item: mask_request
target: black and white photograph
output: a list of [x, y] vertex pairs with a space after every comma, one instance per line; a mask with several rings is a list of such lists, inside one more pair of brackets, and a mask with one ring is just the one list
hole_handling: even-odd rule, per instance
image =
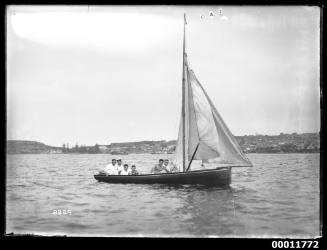
[[5, 12], [6, 122], [5, 235], [93, 237], [210, 238], [258, 238], [319, 239], [322, 235], [320, 176], [321, 83], [321, 27], [322, 9], [318, 6], [303, 6], [173, 5], [7, 5]]

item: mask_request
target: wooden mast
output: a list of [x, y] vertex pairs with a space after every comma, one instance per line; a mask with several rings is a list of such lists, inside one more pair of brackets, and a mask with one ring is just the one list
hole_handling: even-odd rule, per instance
[[182, 143], [183, 161], [183, 172], [185, 172], [186, 159], [185, 158], [185, 34], [186, 16], [184, 12], [184, 24], [183, 43], [183, 68], [182, 93]]

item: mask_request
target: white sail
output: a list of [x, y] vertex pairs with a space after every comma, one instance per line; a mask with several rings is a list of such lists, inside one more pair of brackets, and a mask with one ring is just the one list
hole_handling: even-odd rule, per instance
[[176, 142], [175, 157], [173, 163], [179, 170], [180, 171], [184, 170], [183, 169], [183, 142], [182, 138], [183, 134], [182, 129], [182, 125], [183, 121], [182, 116], [181, 114], [180, 124], [179, 122], [179, 128], [178, 137]]
[[185, 163], [186, 169], [192, 157], [196, 149], [196, 153], [193, 159], [216, 164], [215, 166], [223, 165], [242, 166], [252, 166], [246, 155], [242, 151], [236, 140], [224, 122], [205, 91], [193, 72], [190, 68], [185, 54], [184, 79], [185, 77], [185, 96], [184, 100], [185, 118], [181, 117], [178, 139], [176, 145], [175, 163], [181, 170], [183, 162], [183, 119], [185, 122]]

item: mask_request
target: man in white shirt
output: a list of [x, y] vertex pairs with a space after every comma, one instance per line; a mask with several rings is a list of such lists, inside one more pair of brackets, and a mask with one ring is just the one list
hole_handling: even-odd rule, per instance
[[129, 175], [128, 166], [128, 164], [124, 164], [123, 170], [120, 172], [120, 175]]
[[165, 159], [164, 162], [164, 164], [163, 164], [166, 169], [170, 171], [168, 172], [179, 172], [179, 170], [175, 165], [171, 164], [169, 164], [169, 160], [167, 159]]
[[117, 163], [116, 159], [112, 159], [112, 163], [107, 165], [104, 170], [104, 171], [108, 176], [108, 174], [111, 175], [117, 175], [118, 173], [117, 168], [117, 164], [115, 163]]
[[123, 171], [124, 167], [122, 163], [122, 161], [123, 160], [119, 159], [117, 161], [117, 168], [118, 174], [121, 174], [121, 171]]

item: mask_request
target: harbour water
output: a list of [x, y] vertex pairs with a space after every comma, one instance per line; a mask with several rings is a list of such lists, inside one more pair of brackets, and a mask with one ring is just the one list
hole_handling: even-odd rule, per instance
[[114, 158], [122, 158], [124, 162], [135, 164], [141, 172], [146, 172], [161, 158], [170, 158], [174, 155], [162, 155], [142, 154], [114, 156], [105, 154], [40, 154], [36, 155], [7, 155], [6, 202], [6, 233], [22, 234], [60, 235], [75, 236], [139, 236], [160, 237], [164, 236], [181, 237], [206, 237], [210, 236], [223, 237], [312, 237], [320, 236], [319, 161], [319, 154], [248, 154], [255, 167], [232, 169], [232, 185], [228, 189], [212, 188], [185, 185], [177, 187], [162, 185], [111, 184], [97, 182], [92, 176]]

